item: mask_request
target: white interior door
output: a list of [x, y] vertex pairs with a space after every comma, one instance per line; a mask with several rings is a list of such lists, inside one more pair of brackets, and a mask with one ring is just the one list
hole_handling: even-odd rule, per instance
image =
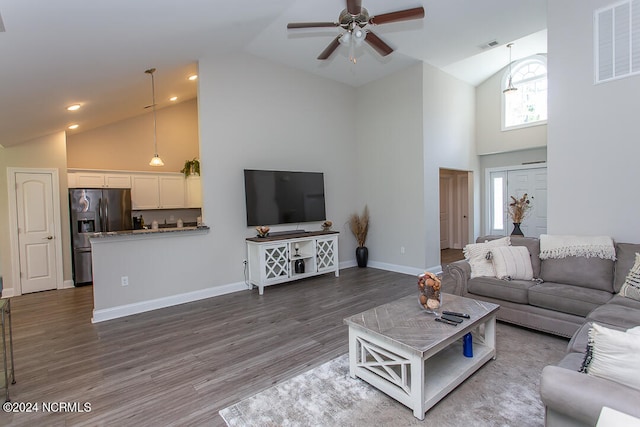
[[447, 249], [451, 247], [451, 233], [452, 224], [451, 220], [452, 200], [452, 177], [441, 175], [440, 178], [440, 249]]
[[[515, 170], [508, 171], [507, 178], [507, 190], [509, 195], [519, 198], [526, 193], [529, 195], [532, 207], [528, 215], [522, 223], [521, 228], [525, 236], [536, 237], [546, 233], [547, 227], [546, 207], [547, 203], [547, 172], [546, 168], [531, 168], [533, 169]], [[510, 233], [513, 228], [509, 228]], [[509, 198], [508, 202], [512, 199]]]
[[456, 175], [458, 188], [457, 192], [459, 200], [458, 204], [459, 208], [460, 225], [459, 228], [459, 238], [454, 247], [458, 248], [463, 248], [469, 241], [469, 191], [468, 193], [469, 185], [469, 172], [462, 172]]
[[507, 213], [511, 197], [520, 198], [525, 192], [529, 195], [532, 207], [528, 215], [520, 226], [525, 236], [532, 237], [537, 237], [547, 232], [547, 167], [515, 167], [513, 168], [492, 170], [487, 175], [488, 182], [487, 189], [489, 196], [487, 203], [488, 230], [489, 234], [508, 235], [513, 231], [513, 226]]
[[51, 173], [25, 173], [19, 172], [15, 174], [16, 184], [16, 209], [18, 229], [19, 260], [21, 292], [28, 293], [52, 289], [56, 289], [58, 277], [56, 254], [57, 237], [54, 211], [53, 180]]

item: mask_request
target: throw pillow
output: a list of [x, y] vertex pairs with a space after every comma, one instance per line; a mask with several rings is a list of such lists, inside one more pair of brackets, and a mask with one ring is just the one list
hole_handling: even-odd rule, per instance
[[533, 280], [533, 271], [531, 257], [528, 248], [521, 246], [504, 246], [490, 249], [491, 257], [491, 261], [495, 270], [496, 277], [505, 280]]
[[506, 246], [510, 245], [510, 237], [507, 236], [502, 238], [483, 243], [467, 244], [463, 250], [463, 253], [471, 268], [470, 278], [481, 277], [495, 277], [495, 271], [492, 263], [490, 259], [488, 259], [488, 253], [493, 247]]
[[640, 253], [636, 253], [635, 262], [633, 266], [630, 270], [620, 290], [619, 294], [625, 297], [640, 301]]
[[635, 327], [626, 331], [619, 331], [607, 328], [595, 323], [590, 327], [587, 351], [581, 370], [589, 375], [606, 379], [640, 390], [640, 365], [637, 358], [640, 353], [640, 327]]

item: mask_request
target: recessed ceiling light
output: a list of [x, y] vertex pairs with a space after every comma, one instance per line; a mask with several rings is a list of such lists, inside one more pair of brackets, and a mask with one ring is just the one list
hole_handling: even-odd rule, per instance
[[75, 111], [79, 109], [80, 109], [81, 105], [79, 104], [74, 104], [67, 107], [67, 110], [71, 111]]
[[172, 96], [174, 97], [170, 97], [169, 100], [171, 101], [175, 101], [179, 98], [176, 96]]
[[198, 75], [192, 75], [187, 78], [192, 81], [193, 81], [198, 79]]
[[68, 129], [69, 129], [73, 130], [78, 128], [80, 126], [77, 124], [73, 124], [69, 126], [68, 125]]

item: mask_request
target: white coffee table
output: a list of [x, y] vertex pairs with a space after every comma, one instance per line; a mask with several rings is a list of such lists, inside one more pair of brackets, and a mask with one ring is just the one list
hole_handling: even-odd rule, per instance
[[[412, 409], [415, 417], [422, 420], [429, 409], [488, 361], [496, 357], [495, 336], [495, 318], [499, 305], [443, 293], [443, 309], [471, 315], [456, 327], [435, 321], [435, 315], [427, 312], [419, 305], [417, 290], [415, 296], [409, 296], [344, 319], [349, 328], [349, 360], [351, 377], [358, 377]], [[473, 358], [463, 356], [462, 337], [470, 331], [473, 336]]]

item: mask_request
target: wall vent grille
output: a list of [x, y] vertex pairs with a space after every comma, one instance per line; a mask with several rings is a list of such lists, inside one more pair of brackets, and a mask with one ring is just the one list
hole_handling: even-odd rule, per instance
[[604, 8], [594, 11], [595, 82], [599, 83], [630, 76], [640, 74], [640, 0], [629, 0]]

